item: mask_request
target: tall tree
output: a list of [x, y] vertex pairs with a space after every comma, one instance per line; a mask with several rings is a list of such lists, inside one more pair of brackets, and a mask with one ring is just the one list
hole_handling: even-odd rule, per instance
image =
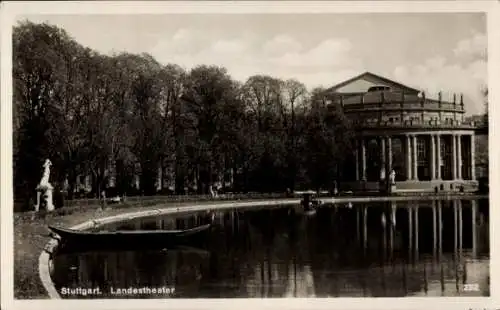
[[227, 113], [234, 106], [237, 94], [236, 85], [224, 68], [213, 66], [198, 66], [190, 71], [183, 98], [188, 106], [188, 111], [196, 118], [195, 130], [198, 138], [197, 145], [194, 146], [192, 153], [196, 168], [196, 173], [198, 182], [198, 190], [202, 191], [203, 185], [211, 185], [215, 182], [214, 177], [224, 171], [224, 146], [226, 137], [229, 132]]
[[[55, 162], [55, 179], [61, 179], [62, 172], [58, 177], [57, 172], [65, 171], [68, 166], [62, 164], [69, 156], [74, 159], [74, 152], [79, 142], [78, 135], [78, 126], [64, 115], [73, 113], [77, 108], [77, 93], [72, 90], [77, 84], [77, 74], [75, 70], [75, 57], [81, 48], [76, 42], [72, 40], [64, 30], [47, 24], [36, 24], [29, 22], [23, 22], [14, 28], [13, 35], [13, 65], [14, 95], [13, 102], [15, 114], [15, 133], [14, 152], [15, 168], [14, 179], [17, 197], [25, 195], [31, 196], [40, 177], [41, 169], [41, 164], [45, 158], [50, 158]], [[68, 136], [75, 137], [70, 141], [62, 138]], [[61, 150], [64, 155], [60, 158]]]
[[154, 58], [147, 54], [139, 55], [123, 54], [118, 57], [128, 71], [128, 81], [130, 89], [128, 96], [128, 101], [129, 113], [125, 118], [129, 126], [130, 142], [129, 146], [132, 153], [134, 154], [140, 165], [140, 186], [144, 194], [150, 195], [156, 193], [156, 183], [158, 172], [158, 166], [165, 152], [166, 140], [168, 133], [165, 129], [166, 121], [162, 114], [165, 115], [165, 99], [163, 95], [169, 96], [167, 94], [163, 94], [162, 67]]
[[284, 170], [286, 163], [286, 138], [287, 134], [285, 124], [288, 112], [285, 105], [284, 84], [282, 80], [266, 75], [257, 75], [249, 77], [244, 86], [245, 98], [245, 103], [249, 111], [256, 117], [257, 129], [256, 136], [252, 147], [257, 153], [255, 157], [258, 158], [257, 168], [252, 172], [256, 184], [256, 190], [275, 190], [280, 189], [285, 186], [284, 181], [286, 173]]
[[325, 188], [331, 188], [334, 181], [341, 178], [343, 162], [353, 154], [353, 150], [351, 144], [353, 137], [353, 132], [350, 124], [343, 114], [341, 108], [337, 104], [326, 105], [323, 96], [311, 97], [311, 101], [317, 98], [318, 102], [311, 102], [311, 107], [306, 119], [306, 133], [307, 137], [304, 140], [303, 149], [305, 161], [304, 164], [312, 186], [316, 189]]
[[287, 121], [287, 114], [284, 115], [285, 121], [285, 126], [287, 130], [286, 149], [287, 154], [286, 158], [288, 174], [287, 175], [287, 183], [289, 188], [292, 189], [295, 187], [295, 181], [298, 170], [297, 145], [297, 138], [296, 111], [297, 107], [304, 104], [307, 94], [306, 86], [302, 83], [294, 79], [290, 79], [284, 82], [284, 89], [287, 107], [286, 111], [289, 111], [290, 117], [290, 122]]
[[187, 74], [184, 69], [177, 65], [170, 64], [161, 68], [159, 75], [159, 79], [161, 84], [160, 101], [161, 126], [163, 135], [162, 137], [164, 144], [161, 150], [160, 159], [160, 168], [162, 172], [162, 177], [160, 181], [160, 188], [164, 188], [163, 180], [166, 178], [163, 176], [166, 166], [173, 167], [173, 176], [169, 174], [169, 178], [173, 178], [174, 184], [174, 189], [178, 192], [183, 192], [187, 168], [187, 163], [184, 157], [184, 144], [182, 138], [182, 115], [181, 96], [184, 90]]

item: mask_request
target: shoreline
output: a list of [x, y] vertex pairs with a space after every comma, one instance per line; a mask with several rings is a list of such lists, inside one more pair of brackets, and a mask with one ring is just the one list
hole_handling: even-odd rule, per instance
[[[72, 207], [64, 212], [40, 214], [34, 216], [34, 212], [14, 213], [14, 299], [45, 299], [50, 297], [40, 278], [41, 253], [47, 253], [44, 249], [52, 239], [48, 235], [47, 224], [84, 229], [88, 223], [100, 225], [121, 217], [131, 218], [153, 215], [198, 211], [209, 208], [226, 209], [253, 206], [282, 205], [299, 203], [300, 198], [282, 198], [278, 199], [258, 199], [224, 200], [173, 202], [156, 202], [147, 206], [140, 204], [122, 205], [113, 205], [102, 210], [99, 205], [79, 207]], [[328, 198], [318, 198], [327, 203], [344, 203], [349, 202], [356, 203], [382, 201], [397, 201], [408, 200], [410, 197], [415, 200], [450, 199], [488, 199], [488, 194], [479, 195], [463, 194], [445, 194], [431, 195], [427, 194], [409, 195], [363, 197], [347, 196]], [[48, 257], [45, 263], [44, 272], [48, 273]]]

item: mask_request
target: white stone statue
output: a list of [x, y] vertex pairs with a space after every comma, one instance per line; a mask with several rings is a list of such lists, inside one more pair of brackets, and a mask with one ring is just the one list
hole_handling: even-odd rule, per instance
[[43, 165], [44, 171], [41, 180], [36, 189], [37, 193], [37, 202], [35, 206], [35, 211], [39, 211], [42, 194], [46, 197], [46, 205], [47, 211], [53, 211], [54, 207], [52, 199], [53, 186], [49, 182], [50, 172], [50, 168], [52, 164], [50, 160], [47, 158]]
[[390, 185], [395, 185], [395, 180], [396, 174], [394, 170], [391, 170], [389, 177]]
[[49, 184], [50, 168], [52, 164], [50, 160], [48, 159], [47, 158], [43, 165], [44, 169], [43, 175], [39, 185], [45, 185]]

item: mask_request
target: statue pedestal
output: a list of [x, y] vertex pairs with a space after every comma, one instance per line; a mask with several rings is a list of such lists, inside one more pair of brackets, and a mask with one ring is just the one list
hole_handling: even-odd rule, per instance
[[43, 198], [45, 201], [45, 207], [47, 211], [53, 211], [55, 208], [53, 204], [53, 186], [49, 183], [45, 184], [41, 184], [36, 188], [37, 192], [37, 203], [35, 206], [35, 211], [39, 211], [41, 201], [42, 201]]
[[389, 193], [394, 193], [396, 190], [396, 185], [394, 184], [390, 184], [389, 187]]

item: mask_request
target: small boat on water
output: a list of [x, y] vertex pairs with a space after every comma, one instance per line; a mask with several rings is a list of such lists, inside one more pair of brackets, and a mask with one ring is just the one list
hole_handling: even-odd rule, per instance
[[130, 230], [108, 231], [84, 231], [52, 226], [47, 226], [53, 235], [58, 236], [64, 246], [67, 245], [72, 248], [85, 249], [110, 248], [108, 249], [125, 248], [153, 248], [174, 247], [180, 245], [188, 245], [195, 241], [205, 232], [210, 230], [212, 223], [207, 224], [184, 230]]
[[296, 195], [300, 195], [303, 197], [300, 202], [301, 212], [303, 215], [310, 216], [316, 214], [316, 209], [320, 206], [322, 205], [322, 201], [314, 197], [318, 194], [314, 191], [310, 190], [306, 191], [299, 191], [295, 192]]

